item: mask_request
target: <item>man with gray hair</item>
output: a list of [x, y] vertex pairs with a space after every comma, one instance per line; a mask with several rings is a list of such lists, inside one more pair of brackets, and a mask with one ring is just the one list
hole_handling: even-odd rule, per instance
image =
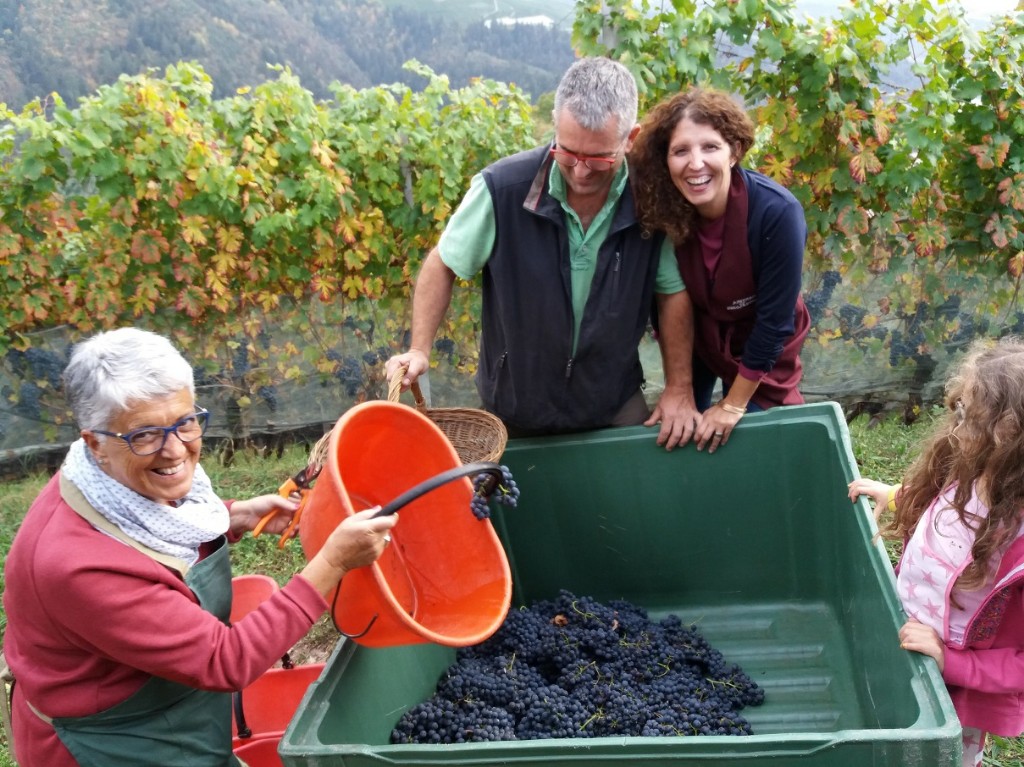
[[[694, 403], [691, 374], [692, 310], [670, 243], [660, 234], [645, 234], [636, 218], [625, 158], [639, 130], [637, 87], [632, 75], [623, 65], [606, 58], [578, 59], [564, 75], [554, 96], [554, 142], [498, 161], [473, 177], [468, 192], [423, 264], [415, 284], [410, 350], [387, 361], [388, 378], [404, 367], [403, 389], [428, 370], [435, 335], [450, 304], [455, 277], [470, 279], [482, 271], [482, 331], [476, 384], [484, 407], [502, 418], [512, 436], [560, 433], [612, 426], [661, 423], [657, 441], [669, 449], [688, 442], [700, 417]], [[638, 348], [656, 299], [665, 388], [652, 414], [641, 391], [644, 379]]]

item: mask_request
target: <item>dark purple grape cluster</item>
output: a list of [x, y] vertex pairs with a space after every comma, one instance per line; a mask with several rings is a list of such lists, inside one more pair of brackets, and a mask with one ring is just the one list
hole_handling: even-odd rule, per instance
[[826, 308], [831, 300], [835, 288], [841, 281], [841, 274], [836, 271], [826, 271], [821, 277], [819, 287], [804, 296], [805, 304], [811, 316], [812, 322], [820, 320], [823, 316]]
[[750, 724], [738, 713], [745, 707], [763, 704], [764, 691], [737, 666], [728, 664], [693, 625], [684, 625], [674, 614], [654, 623], [643, 609], [622, 599], [604, 604], [563, 590], [556, 599], [512, 610], [499, 630], [483, 643], [457, 651], [456, 662], [447, 669], [432, 697], [408, 710], [395, 725], [390, 742], [420, 744], [543, 739], [638, 736], [751, 735]]
[[262, 385], [257, 390], [257, 394], [266, 404], [271, 412], [276, 412], [279, 401], [277, 387], [274, 385]]
[[474, 493], [470, 503], [471, 511], [478, 520], [490, 518], [490, 508], [489, 501], [493, 499], [498, 504], [513, 508], [517, 505], [520, 491], [510, 471], [507, 466], [501, 465], [501, 479], [489, 473], [482, 473], [476, 476], [473, 481]]

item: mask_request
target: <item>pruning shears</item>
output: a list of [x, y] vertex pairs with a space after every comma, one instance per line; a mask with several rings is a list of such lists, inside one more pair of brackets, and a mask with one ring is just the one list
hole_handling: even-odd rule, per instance
[[[283, 548], [286, 542], [296, 534], [307, 496], [311, 485], [321, 472], [322, 466], [308, 465], [281, 484], [277, 491], [279, 495], [285, 498], [290, 498], [296, 491], [302, 495], [299, 505], [287, 527], [282, 531], [278, 543], [278, 548]], [[278, 512], [274, 510], [263, 517], [253, 530], [253, 536], [258, 538], [269, 521], [275, 517]]]
[[286, 498], [290, 497], [293, 493], [308, 491], [312, 483], [317, 477], [321, 471], [321, 468], [308, 465], [283, 483], [278, 489], [278, 494]]

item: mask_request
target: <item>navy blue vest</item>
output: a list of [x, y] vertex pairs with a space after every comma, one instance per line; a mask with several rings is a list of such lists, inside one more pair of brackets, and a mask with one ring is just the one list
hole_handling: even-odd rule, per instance
[[549, 147], [542, 147], [502, 159], [482, 172], [492, 199], [497, 228], [494, 250], [483, 271], [482, 330], [477, 385], [484, 406], [518, 432], [557, 433], [607, 426], [626, 401], [638, 391], [644, 380], [637, 347], [647, 326], [653, 299], [662, 235], [644, 238], [635, 216], [632, 192], [627, 186], [617, 206], [607, 238], [600, 246], [595, 274], [584, 312], [576, 352], [572, 352], [574, 322], [571, 298], [569, 247], [564, 210], [548, 191]]

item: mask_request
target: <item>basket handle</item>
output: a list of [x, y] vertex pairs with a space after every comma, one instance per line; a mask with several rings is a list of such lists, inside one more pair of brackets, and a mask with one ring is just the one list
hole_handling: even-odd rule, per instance
[[[407, 367], [400, 367], [394, 373], [389, 381], [388, 401], [398, 403], [401, 391], [402, 380], [408, 369]], [[410, 390], [413, 396], [416, 409], [422, 412], [427, 409], [426, 403], [417, 380], [414, 380], [410, 386]]]

